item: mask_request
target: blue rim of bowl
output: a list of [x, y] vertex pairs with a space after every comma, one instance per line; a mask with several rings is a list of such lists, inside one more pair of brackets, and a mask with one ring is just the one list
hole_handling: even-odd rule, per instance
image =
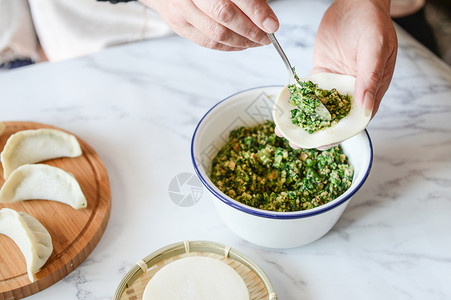
[[324, 213], [346, 202], [359, 190], [368, 177], [373, 164], [373, 151], [372, 142], [367, 130], [365, 129], [364, 131], [368, 139], [370, 150], [370, 156], [368, 168], [362, 179], [356, 187], [344, 197], [338, 200], [340, 201], [333, 200], [331, 205], [327, 206], [323, 205], [314, 210], [304, 210], [292, 212], [276, 212], [259, 209], [241, 203], [214, 189], [202, 175], [197, 166], [196, 160], [194, 156], [194, 143], [199, 126], [201, 125], [204, 119], [208, 116], [210, 112], [227, 100], [237, 95], [248, 91], [267, 88], [283, 87], [279, 85], [271, 85], [267, 86], [262, 86], [248, 89], [237, 92], [225, 98], [217, 103], [207, 111], [196, 126], [191, 142], [191, 157], [194, 169], [197, 175], [205, 187], [220, 200], [226, 204], [245, 213], [256, 216], [273, 219], [298, 219], [312, 216]]

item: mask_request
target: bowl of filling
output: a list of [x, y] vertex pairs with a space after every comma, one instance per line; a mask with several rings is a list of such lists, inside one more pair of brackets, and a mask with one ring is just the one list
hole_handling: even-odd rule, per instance
[[277, 137], [274, 132], [275, 126], [273, 115], [277, 108], [275, 104], [279, 96], [285, 89], [281, 86], [265, 86], [239, 92], [224, 99], [211, 108], [198, 123], [192, 138], [191, 153], [194, 169], [199, 178], [208, 191], [222, 219], [231, 230], [244, 239], [255, 244], [271, 248], [293, 248], [313, 242], [327, 233], [339, 219], [351, 198], [362, 186], [370, 172], [373, 154], [371, 142], [368, 132], [364, 130], [336, 146], [324, 151], [313, 149], [293, 149], [285, 138]]

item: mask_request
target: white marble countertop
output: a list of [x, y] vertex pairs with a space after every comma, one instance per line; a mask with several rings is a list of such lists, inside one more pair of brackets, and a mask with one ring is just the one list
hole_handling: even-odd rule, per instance
[[[91, 56], [53, 64], [45, 63], [0, 74], [1, 105], [0, 120], [22, 120], [46, 123], [71, 131], [89, 143], [100, 155], [109, 173], [112, 193], [112, 213], [104, 235], [90, 256], [74, 271], [65, 278], [28, 299], [110, 299], [123, 276], [140, 259], [165, 245], [185, 240], [210, 240], [229, 245], [247, 255], [262, 267], [270, 278], [280, 299], [451, 299], [451, 122], [451, 69], [405, 33], [398, 30], [400, 48], [395, 74], [390, 88], [377, 115], [368, 128], [373, 143], [375, 156], [372, 170], [366, 184], [353, 198], [335, 227], [320, 240], [301, 248], [286, 250], [272, 250], [252, 245], [233, 234], [222, 222], [205, 191], [199, 202], [189, 207], [176, 206], [169, 198], [168, 185], [176, 175], [186, 172], [194, 174], [190, 156], [190, 142], [195, 126], [208, 109], [220, 100], [240, 90], [264, 85], [285, 84], [287, 77], [285, 67], [271, 45], [238, 53], [225, 53], [205, 49], [176, 36], [113, 48]], [[328, 1], [300, 1], [279, 1], [272, 4], [281, 21], [278, 37], [298, 71], [309, 73], [315, 32]]]

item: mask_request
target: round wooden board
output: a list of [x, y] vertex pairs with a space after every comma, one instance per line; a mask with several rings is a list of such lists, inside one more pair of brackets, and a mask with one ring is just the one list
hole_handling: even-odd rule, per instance
[[[111, 196], [108, 175], [102, 162], [94, 150], [85, 142], [77, 137], [83, 153], [79, 158], [61, 158], [50, 160], [43, 163], [58, 167], [73, 174], [79, 183], [87, 199], [88, 207], [84, 209], [76, 210], [70, 206], [59, 202], [42, 200], [31, 200], [7, 204], [0, 204], [0, 209], [6, 207], [32, 215], [44, 225], [51, 235], [53, 244], [53, 253], [41, 270], [37, 273], [35, 282], [31, 283], [27, 275], [25, 259], [16, 244], [7, 236], [0, 234], [0, 299], [19, 299], [41, 291], [64, 277], [76, 268], [92, 251], [100, 239], [106, 227], [109, 218], [111, 207]], [[4, 132], [0, 137], [0, 149], [2, 150], [9, 136], [18, 131], [29, 129], [48, 128], [59, 129], [48, 125], [29, 122], [3, 122], [6, 127]], [[4, 183], [2, 166], [0, 168], [0, 186]]]

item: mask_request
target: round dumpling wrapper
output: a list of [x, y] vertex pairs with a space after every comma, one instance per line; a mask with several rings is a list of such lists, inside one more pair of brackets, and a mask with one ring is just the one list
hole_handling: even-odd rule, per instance
[[157, 272], [148, 283], [143, 294], [143, 300], [209, 300], [213, 299], [218, 300], [249, 300], [249, 293], [244, 281], [238, 273], [231, 267], [220, 260], [208, 257], [187, 257], [172, 262]]
[[287, 86], [283, 88], [273, 108], [273, 117], [276, 125], [285, 138], [294, 144], [302, 148], [314, 148], [341, 142], [350, 138], [356, 135], [365, 129], [371, 118], [371, 111], [364, 109], [354, 101], [354, 93], [355, 77], [351, 76], [328, 73], [318, 73], [299, 80], [304, 81], [309, 80], [317, 84], [319, 88], [329, 90], [335, 88], [341, 94], [346, 94], [352, 97], [351, 109], [348, 115], [342, 119], [335, 125], [315, 132], [310, 134], [301, 127], [292, 123], [291, 116], [291, 110], [295, 108], [289, 101], [290, 93]]

